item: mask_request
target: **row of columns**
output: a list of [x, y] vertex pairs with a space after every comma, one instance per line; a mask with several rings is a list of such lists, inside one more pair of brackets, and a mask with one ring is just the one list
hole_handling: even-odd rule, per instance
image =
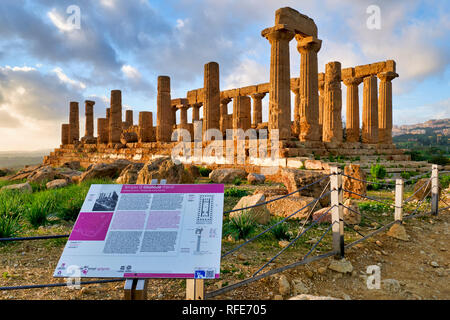
[[[97, 118], [97, 138], [94, 137], [94, 101], [85, 100], [85, 136], [80, 140], [86, 143], [91, 143], [116, 144], [121, 142], [121, 136], [123, 131], [133, 127], [133, 110], [126, 110], [125, 115], [125, 121], [122, 123], [122, 98], [120, 90], [111, 90], [110, 108], [106, 108], [106, 118]], [[80, 141], [79, 134], [79, 106], [78, 102], [70, 102], [69, 119], [69, 123], [61, 126], [61, 141], [63, 145], [77, 143]], [[139, 113], [139, 124], [137, 130], [138, 137], [140, 142], [148, 142], [155, 141], [152, 117], [152, 112], [143, 111]]]

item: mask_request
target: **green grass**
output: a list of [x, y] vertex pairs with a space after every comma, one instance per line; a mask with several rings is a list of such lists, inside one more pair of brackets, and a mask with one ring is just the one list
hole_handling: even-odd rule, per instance
[[63, 188], [51, 190], [47, 190], [42, 187], [43, 184], [36, 185], [32, 188], [36, 191], [31, 194], [23, 193], [18, 191], [10, 190], [5, 190], [0, 193], [0, 237], [10, 237], [15, 236], [21, 231], [26, 231], [28, 229], [34, 230], [50, 223], [50, 217], [52, 222], [64, 220], [73, 222], [77, 218], [89, 189], [92, 184], [112, 184], [115, 182], [111, 179], [94, 179], [78, 184], [73, 184]]

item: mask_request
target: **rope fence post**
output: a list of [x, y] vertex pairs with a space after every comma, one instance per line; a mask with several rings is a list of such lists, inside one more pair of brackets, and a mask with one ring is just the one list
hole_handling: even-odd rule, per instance
[[331, 173], [333, 174], [330, 178], [330, 188], [331, 192], [330, 196], [331, 200], [331, 218], [333, 238], [333, 250], [337, 257], [344, 258], [344, 232], [343, 209], [342, 205], [343, 201], [342, 178], [341, 172], [340, 168], [336, 167], [331, 167]]
[[431, 211], [433, 215], [438, 215], [439, 192], [439, 184], [438, 169], [438, 165], [434, 164], [432, 165], [431, 184]]
[[395, 194], [395, 209], [394, 218], [396, 222], [401, 224], [403, 219], [403, 201], [404, 187], [404, 183], [403, 179], [396, 179]]

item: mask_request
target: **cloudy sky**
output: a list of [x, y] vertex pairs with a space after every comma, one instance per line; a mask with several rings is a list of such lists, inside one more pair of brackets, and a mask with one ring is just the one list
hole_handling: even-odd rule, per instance
[[[13, 150], [32, 150], [56, 147], [60, 144], [60, 124], [68, 121], [69, 101], [80, 101], [81, 137], [84, 132], [84, 99], [96, 100], [95, 110], [96, 116], [104, 116], [111, 89], [121, 89], [125, 109], [135, 109], [135, 123], [138, 111], [156, 111], [156, 82], [158, 74], [171, 76], [172, 97], [186, 97], [186, 91], [203, 87], [203, 65], [211, 60], [219, 63], [221, 90], [269, 81], [270, 47], [268, 41], [261, 37], [261, 30], [274, 25], [274, 10], [287, 5], [314, 19], [323, 45], [319, 53], [319, 71], [323, 73], [325, 64], [330, 61], [340, 61], [343, 68], [390, 59], [395, 59], [400, 77], [393, 81], [394, 124], [411, 124], [434, 118], [450, 118], [450, 2], [446, 0], [423, 1], [415, 0], [299, 0], [291, 1], [269, 0], [181, 0], [175, 1], [129, 0], [1, 0], [0, 9], [0, 151]], [[291, 45], [291, 77], [299, 77], [300, 57], [292, 40]], [[368, 28], [367, 21], [373, 17], [373, 11], [367, 11], [372, 4], [380, 8], [380, 29]], [[73, 10], [74, 5], [80, 9], [79, 29]], [[264, 99], [264, 115], [263, 120], [267, 121], [267, 99]]]

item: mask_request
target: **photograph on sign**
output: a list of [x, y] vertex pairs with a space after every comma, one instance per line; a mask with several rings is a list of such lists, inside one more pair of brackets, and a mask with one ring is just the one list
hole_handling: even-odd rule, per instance
[[200, 278], [209, 279], [218, 278], [220, 274], [220, 264], [224, 195], [224, 185], [218, 184], [196, 185], [92, 185], [87, 195], [54, 273], [54, 277], [71, 277], [74, 268], [79, 269], [81, 277], [92, 278], [112, 277], [127, 278]]

